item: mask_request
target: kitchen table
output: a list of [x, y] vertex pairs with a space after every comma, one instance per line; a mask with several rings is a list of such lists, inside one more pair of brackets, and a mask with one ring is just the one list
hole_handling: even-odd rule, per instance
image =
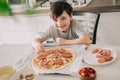
[[15, 65], [16, 62], [20, 60], [20, 59], [25, 57], [25, 56], [29, 55], [30, 51], [31, 53], [32, 45], [30, 44], [8, 44], [10, 45], [2, 44], [4, 45], [0, 45], [0, 67], [6, 65]]
[[[90, 50], [97, 47], [101, 48], [105, 47], [103, 48], [107, 47], [105, 48], [111, 48], [116, 51], [117, 55], [117, 57], [115, 61], [109, 64], [100, 66], [96, 66], [90, 65], [84, 62], [83, 60], [82, 65], [82, 66], [86, 67], [87, 66], [92, 67], [96, 70], [97, 74], [96, 80], [116, 80], [120, 79], [120, 75], [119, 77], [120, 71], [120, 47], [115, 45], [99, 45], [93, 44], [95, 45], [90, 45], [86, 51], [86, 53], [90, 51], [88, 50]], [[0, 48], [0, 67], [8, 65], [15, 65], [15, 63], [23, 57], [27, 56], [30, 52], [31, 54], [32, 45], [30, 44], [10, 44], [8, 45], [1, 45]], [[41, 74], [43, 75], [38, 75], [37, 78], [37, 80], [79, 80], [81, 79], [77, 76], [64, 75], [56, 74], [49, 74], [45, 75]]]

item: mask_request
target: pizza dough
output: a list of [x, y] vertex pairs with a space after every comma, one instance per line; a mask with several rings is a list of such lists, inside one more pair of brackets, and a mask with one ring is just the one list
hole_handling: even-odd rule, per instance
[[33, 66], [38, 69], [47, 70], [56, 70], [61, 69], [67, 66], [74, 60], [75, 56], [75, 55], [74, 51], [71, 50], [67, 48], [52, 48], [50, 49], [49, 49], [44, 52], [42, 52], [38, 53], [38, 54], [33, 60]]

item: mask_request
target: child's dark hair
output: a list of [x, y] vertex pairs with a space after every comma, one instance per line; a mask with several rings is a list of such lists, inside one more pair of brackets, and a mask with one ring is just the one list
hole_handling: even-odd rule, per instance
[[57, 1], [55, 2], [54, 2], [50, 8], [50, 17], [54, 20], [56, 21], [57, 17], [58, 17], [64, 12], [62, 11], [66, 11], [69, 16], [71, 16], [71, 15], [73, 11], [73, 10], [72, 6], [68, 3], [64, 1]]

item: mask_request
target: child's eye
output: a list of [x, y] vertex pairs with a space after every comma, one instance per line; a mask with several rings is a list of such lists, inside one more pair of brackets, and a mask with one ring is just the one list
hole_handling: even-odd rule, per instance
[[63, 20], [67, 18], [62, 18], [62, 20]]

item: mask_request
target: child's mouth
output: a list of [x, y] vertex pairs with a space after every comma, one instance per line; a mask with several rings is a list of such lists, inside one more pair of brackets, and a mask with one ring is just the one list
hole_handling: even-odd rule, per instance
[[63, 29], [65, 26], [60, 26], [59, 28]]

